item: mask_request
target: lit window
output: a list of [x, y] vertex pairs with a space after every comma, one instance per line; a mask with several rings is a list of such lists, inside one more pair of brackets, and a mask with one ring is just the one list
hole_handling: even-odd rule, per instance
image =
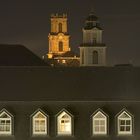
[[60, 135], [71, 135], [72, 133], [72, 119], [70, 115], [64, 111], [62, 113], [61, 112], [57, 118], [57, 134]]
[[66, 60], [62, 60], [62, 63], [65, 64], [66, 62]]
[[100, 111], [99, 111], [93, 116], [92, 120], [93, 118], [93, 135], [106, 135], [107, 133], [107, 116], [105, 115]]
[[59, 32], [62, 32], [62, 23], [59, 23]]
[[132, 116], [130, 115], [125, 111], [123, 111], [118, 117], [118, 122], [117, 120], [118, 126], [118, 134], [121, 135], [122, 134], [123, 135], [132, 134]]
[[11, 135], [12, 133], [12, 118], [9, 113], [5, 110], [3, 110], [0, 114], [0, 135]]
[[32, 121], [33, 127], [32, 125], [33, 131], [33, 135], [46, 135], [47, 133], [47, 118], [45, 114], [40, 111], [38, 111], [33, 117]]
[[60, 53], [61, 52], [63, 51], [63, 42], [61, 40], [58, 45], [60, 46], [58, 46], [59, 48], [58, 47]]

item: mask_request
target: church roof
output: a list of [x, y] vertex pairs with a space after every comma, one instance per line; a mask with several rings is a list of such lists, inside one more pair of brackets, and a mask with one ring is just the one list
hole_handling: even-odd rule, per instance
[[93, 14], [95, 13], [90, 13], [88, 17], [85, 19], [88, 21], [97, 21], [98, 19], [98, 17]]
[[0, 85], [0, 100], [3, 101], [14, 100], [21, 101], [33, 101], [37, 100], [42, 101], [99, 101], [104, 101], [108, 100], [112, 101], [129, 100], [140, 100], [140, 85], [139, 87], [140, 79], [140, 68], [136, 67], [89, 67], [67, 68], [68, 67], [62, 68], [53, 68], [45, 66], [40, 67], [0, 67], [0, 78], [1, 76]]
[[72, 51], [69, 51], [61, 55], [63, 57], [75, 57], [75, 56], [79, 57], [79, 54], [76, 53]]
[[87, 25], [83, 28], [86, 30], [90, 30], [96, 28], [100, 30], [104, 30], [98, 25], [95, 26], [86, 24]]
[[56, 57], [76, 57], [74, 56], [79, 57], [79, 54], [72, 51], [68, 51], [62, 54], [53, 54], [54, 59]]
[[43, 61], [37, 56], [32, 52], [24, 46], [20, 45], [12, 45], [0, 44], [0, 66], [32, 66], [45, 65]]
[[98, 19], [98, 17], [93, 14], [95, 13], [90, 13], [86, 20], [86, 23], [84, 29], [86, 30], [90, 30], [94, 28], [96, 28], [100, 30], [102, 30], [102, 28], [100, 26]]

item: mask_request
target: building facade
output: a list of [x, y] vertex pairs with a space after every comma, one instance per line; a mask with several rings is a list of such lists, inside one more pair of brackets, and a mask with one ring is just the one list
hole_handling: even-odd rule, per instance
[[83, 29], [83, 42], [80, 46], [80, 66], [106, 66], [106, 45], [103, 43], [102, 38], [102, 33], [103, 31], [99, 24], [98, 17], [97, 17], [92, 13], [90, 13], [90, 14], [86, 20], [85, 23], [85, 27]]
[[140, 103], [140, 85], [139, 87], [140, 79], [140, 68], [130, 67], [98, 67], [62, 68], [42, 67], [22, 67], [0, 67], [0, 75], [1, 79], [0, 82], [0, 139], [5, 140], [43, 140], [47, 139], [52, 140], [62, 140], [66, 139], [75, 140], [87, 139], [92, 140], [92, 139], [111, 140], [109, 139], [118, 140], [135, 140], [140, 139], [140, 109], [139, 111]]
[[[124, 101], [97, 101], [65, 101], [14, 101], [2, 102], [1, 100], [0, 105], [1, 112], [0, 113], [0, 139], [5, 140], [43, 140], [47, 139], [52, 140], [58, 140], [56, 139], [62, 140], [67, 139], [74, 140], [87, 139], [91, 140], [95, 139], [108, 140], [112, 139], [115, 140], [135, 140], [140, 138], [139, 132], [139, 128], [140, 123], [139, 119], [140, 115], [139, 110], [136, 106], [140, 106], [140, 102]], [[125, 106], [127, 108], [122, 108]], [[5, 124], [3, 123], [5, 120]]]

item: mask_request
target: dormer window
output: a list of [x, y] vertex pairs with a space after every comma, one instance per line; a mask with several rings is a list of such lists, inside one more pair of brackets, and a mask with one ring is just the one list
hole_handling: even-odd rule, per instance
[[46, 115], [45, 115], [43, 111], [39, 110], [32, 116], [32, 134], [35, 135], [47, 135], [47, 130], [48, 128], [47, 127], [48, 119]]
[[57, 117], [57, 134], [60, 135], [72, 135], [72, 117], [68, 112], [64, 111], [63, 111], [60, 113], [59, 114]]
[[93, 130], [92, 128], [93, 132], [92, 131], [93, 135], [107, 135], [107, 116], [101, 111], [97, 111], [92, 117], [92, 126]]
[[126, 111], [123, 111], [117, 118], [117, 123], [118, 131], [118, 135], [131, 135], [132, 133], [133, 124], [132, 121], [133, 123], [132, 119], [132, 115], [129, 115], [131, 114]]
[[12, 135], [12, 116], [9, 112], [4, 109], [3, 109], [0, 114], [0, 135]]

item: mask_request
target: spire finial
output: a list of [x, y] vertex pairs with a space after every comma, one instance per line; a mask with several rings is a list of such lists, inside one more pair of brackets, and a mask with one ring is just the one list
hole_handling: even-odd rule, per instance
[[89, 3], [91, 3], [90, 10], [90, 14], [94, 14], [95, 10], [94, 5], [94, 0], [90, 0], [92, 1]]
[[92, 5], [90, 13], [92, 13], [93, 15], [94, 11], [94, 7]]

